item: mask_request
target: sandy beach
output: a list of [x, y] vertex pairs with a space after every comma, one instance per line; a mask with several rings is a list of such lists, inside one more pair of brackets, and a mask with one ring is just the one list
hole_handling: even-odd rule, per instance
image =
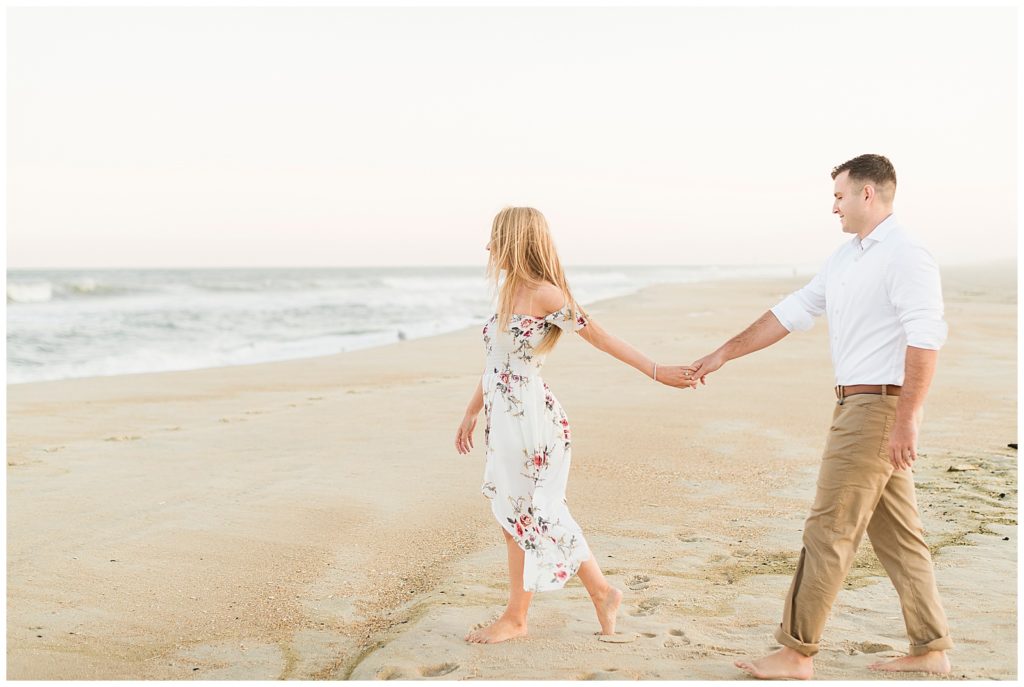
[[[545, 364], [544, 377], [567, 411], [574, 432], [568, 503], [611, 582], [626, 591], [619, 617], [620, 644], [598, 641], [591, 604], [578, 580], [534, 598], [528, 637], [496, 646], [467, 645], [466, 630], [501, 613], [506, 594], [505, 547], [480, 488], [483, 465], [482, 421], [471, 456], [457, 455], [453, 434], [482, 368], [480, 328], [328, 357], [227, 368], [22, 384], [8, 387], [7, 535], [7, 677], [13, 679], [728, 679], [741, 677], [731, 661], [770, 650], [797, 555], [834, 401], [825, 321], [814, 328], [724, 367], [697, 391], [679, 391], [654, 383], [575, 337], [566, 337]], [[951, 654], [955, 678], [1008, 680], [1017, 678], [1017, 466], [1016, 361], [1017, 301], [1015, 266], [943, 269], [949, 335], [927, 405], [916, 472], [918, 498], [956, 648]], [[709, 352], [807, 280], [796, 278], [657, 286], [589, 308], [600, 324], [663, 363], [687, 363]], [[832, 614], [815, 668], [823, 679], [880, 679], [866, 665], [908, 649], [897, 596], [866, 540]]]

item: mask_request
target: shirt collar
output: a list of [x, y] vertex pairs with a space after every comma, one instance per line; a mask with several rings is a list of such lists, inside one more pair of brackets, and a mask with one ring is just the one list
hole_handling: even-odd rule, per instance
[[872, 243], [884, 241], [898, 225], [895, 214], [891, 213], [881, 222], [862, 240], [855, 235], [854, 242], [863, 249], [867, 249]]

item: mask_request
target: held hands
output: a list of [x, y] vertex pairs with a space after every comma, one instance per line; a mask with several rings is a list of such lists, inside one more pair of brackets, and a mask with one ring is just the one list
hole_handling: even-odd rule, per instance
[[664, 366], [658, 365], [656, 373], [658, 382], [676, 388], [694, 388], [697, 384], [697, 376], [693, 368], [689, 366]]
[[716, 371], [724, 365], [726, 361], [725, 356], [720, 351], [716, 351], [692, 363], [694, 379], [699, 379], [699, 382], [706, 385], [706, 376]]
[[473, 414], [467, 413], [458, 427], [455, 439], [455, 446], [459, 454], [466, 454], [470, 452], [473, 447], [473, 440], [472, 435], [477, 422], [478, 414]]

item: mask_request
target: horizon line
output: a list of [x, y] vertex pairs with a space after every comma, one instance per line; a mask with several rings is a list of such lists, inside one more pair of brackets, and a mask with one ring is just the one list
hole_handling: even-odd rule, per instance
[[[476, 268], [485, 269], [486, 265], [474, 264], [391, 264], [357, 265], [224, 265], [209, 266], [179, 265], [155, 266], [127, 266], [123, 265], [97, 266], [6, 267], [6, 272], [19, 271], [62, 271], [85, 270], [232, 270], [255, 269], [280, 270], [291, 269], [352, 269], [447, 268]], [[645, 267], [656, 268], [705, 267], [792, 267], [805, 265], [799, 262], [767, 263], [710, 263], [694, 264], [672, 263], [586, 263], [566, 264], [565, 268], [616, 267]], [[1016, 264], [1017, 260], [1015, 256], [1011, 258], [994, 258], [964, 262], [939, 263], [951, 266], [978, 266], [1008, 263]]]

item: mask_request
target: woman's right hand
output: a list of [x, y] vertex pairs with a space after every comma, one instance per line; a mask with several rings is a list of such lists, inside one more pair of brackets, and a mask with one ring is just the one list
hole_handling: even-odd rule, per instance
[[455, 441], [455, 447], [460, 454], [466, 454], [470, 452], [473, 447], [473, 439], [472, 435], [477, 422], [478, 414], [471, 414], [467, 413], [460, 424], [457, 431]]
[[657, 381], [663, 384], [676, 388], [693, 388], [697, 385], [699, 378], [693, 367], [677, 365], [671, 366], [663, 366], [659, 365], [657, 368]]

